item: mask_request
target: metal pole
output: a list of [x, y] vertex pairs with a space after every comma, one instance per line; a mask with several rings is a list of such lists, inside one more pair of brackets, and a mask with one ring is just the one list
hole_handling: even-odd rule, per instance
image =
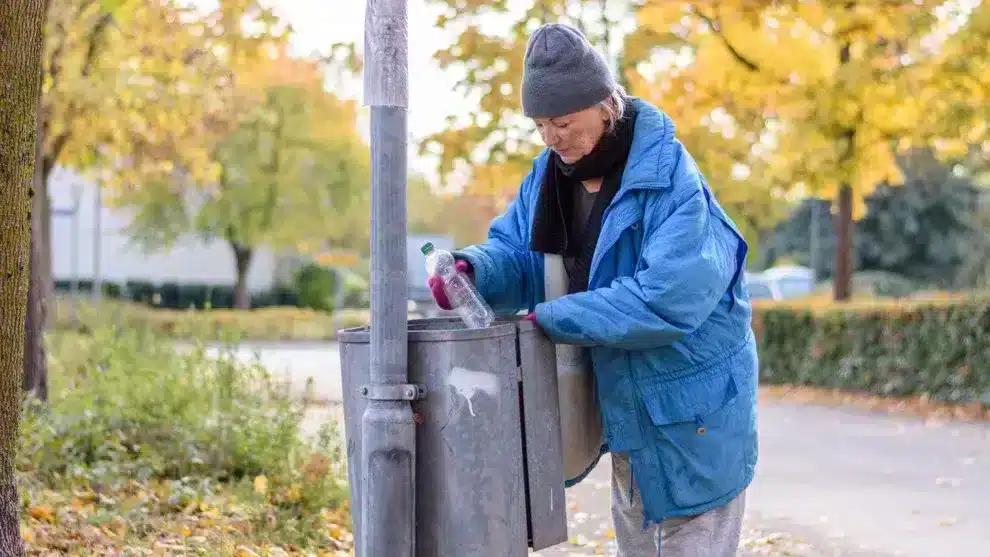
[[94, 304], [98, 304], [102, 297], [101, 258], [102, 225], [101, 221], [102, 213], [102, 208], [101, 187], [97, 184], [95, 188], [95, 203], [94, 224], [93, 247], [93, 274], [92, 297]]
[[408, 76], [407, 0], [367, 0], [365, 26], [365, 55], [367, 62], [364, 76], [365, 104], [371, 106], [371, 314], [370, 345], [371, 355], [370, 384], [361, 391], [370, 400], [362, 419], [362, 522], [358, 557], [413, 557], [415, 550], [415, 428], [410, 400], [416, 398], [417, 388], [408, 384], [407, 354], [406, 203]]
[[78, 328], [79, 285], [79, 262], [80, 240], [80, 217], [79, 219], [82, 191], [83, 185], [77, 181], [74, 185], [74, 200], [72, 214], [73, 240], [71, 261], [72, 269], [71, 297], [72, 325], [73, 329]]
[[811, 243], [808, 248], [811, 267], [811, 271], [814, 275], [816, 281], [818, 279], [818, 198], [812, 198], [811, 209]]
[[820, 205], [819, 199], [815, 196], [812, 206], [810, 244], [810, 263], [813, 273], [814, 280], [817, 282], [820, 275], [820, 267], [819, 252], [820, 240], [819, 223], [818, 219], [819, 215]]

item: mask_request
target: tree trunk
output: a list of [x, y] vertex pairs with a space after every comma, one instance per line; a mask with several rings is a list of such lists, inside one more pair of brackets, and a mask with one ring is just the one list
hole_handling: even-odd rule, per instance
[[19, 528], [19, 503], [15, 477], [15, 453], [17, 446], [24, 359], [24, 340], [30, 255], [30, 239], [32, 219], [32, 192], [37, 133], [36, 121], [39, 98], [45, 11], [45, 0], [9, 0], [0, 5], [0, 75], [4, 76], [0, 94], [0, 224], [0, 557], [19, 557], [24, 555], [24, 547]]
[[851, 295], [852, 273], [852, 253], [853, 221], [852, 217], [853, 195], [852, 186], [845, 184], [840, 187], [838, 202], [838, 218], [836, 222], [836, 235], [835, 268], [833, 286], [833, 296], [836, 301], [848, 300]]
[[45, 220], [50, 220], [50, 216], [42, 161], [43, 153], [43, 140], [39, 116], [37, 128], [38, 133], [33, 184], [35, 193], [32, 200], [32, 231], [30, 243], [30, 266], [25, 331], [23, 390], [43, 401], [47, 401], [47, 361], [44, 342], [51, 288], [50, 266], [50, 252], [45, 249], [46, 232]]
[[234, 253], [236, 269], [236, 278], [234, 298], [234, 307], [237, 309], [250, 309], [250, 298], [247, 286], [247, 274], [252, 260], [253, 252], [252, 248], [232, 241], [231, 245]]
[[[833, 297], [835, 301], [842, 301], [847, 300], [851, 297], [852, 269], [852, 245], [853, 227], [852, 212], [853, 198], [852, 183], [840, 184], [838, 199], [838, 218], [836, 224], [836, 245], [833, 284]], [[848, 129], [842, 133], [843, 162], [848, 162], [853, 156], [856, 138], [854, 129]], [[840, 65], [847, 65], [851, 59], [851, 44], [847, 40], [840, 45], [839, 57]], [[853, 3], [849, 1], [846, 5], [847, 10], [853, 8]]]

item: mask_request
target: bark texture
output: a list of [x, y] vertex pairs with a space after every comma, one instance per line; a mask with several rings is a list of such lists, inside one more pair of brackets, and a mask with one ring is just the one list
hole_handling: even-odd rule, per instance
[[14, 469], [20, 413], [24, 358], [26, 308], [28, 284], [34, 167], [37, 143], [37, 111], [41, 87], [41, 68], [46, 0], [7, 0], [0, 4], [0, 101], [0, 557], [25, 555], [19, 524], [19, 508]]
[[837, 301], [844, 301], [850, 299], [852, 292], [852, 284], [853, 266], [852, 255], [854, 228], [853, 213], [853, 191], [849, 185], [842, 185], [839, 192], [838, 205], [838, 218], [836, 222], [836, 233], [837, 243], [834, 278], [833, 298]]
[[247, 277], [253, 255], [253, 249], [240, 243], [232, 242], [232, 247], [235, 259], [236, 271], [236, 277], [234, 301], [234, 305], [235, 309], [250, 309], [251, 305], [247, 282]]

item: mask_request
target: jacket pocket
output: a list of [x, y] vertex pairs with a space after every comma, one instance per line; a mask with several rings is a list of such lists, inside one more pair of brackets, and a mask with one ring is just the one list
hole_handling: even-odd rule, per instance
[[706, 504], [742, 487], [751, 475], [755, 456], [755, 414], [752, 397], [741, 391], [730, 368], [715, 369], [654, 385], [646, 389], [642, 399], [654, 427], [653, 442], [671, 500], [682, 509]]

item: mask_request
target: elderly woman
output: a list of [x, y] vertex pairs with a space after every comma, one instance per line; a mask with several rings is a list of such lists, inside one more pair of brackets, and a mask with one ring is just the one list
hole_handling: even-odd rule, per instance
[[[612, 513], [619, 557], [656, 557], [661, 550], [664, 557], [734, 557], [743, 520], [745, 491], [754, 476], [758, 450], [756, 420], [758, 362], [744, 272], [747, 244], [713, 195], [694, 160], [674, 135], [674, 124], [662, 111], [639, 99], [627, 97], [611, 75], [602, 56], [594, 50], [580, 31], [560, 23], [539, 27], [527, 45], [522, 90], [523, 112], [534, 121], [547, 148], [538, 156], [509, 209], [492, 222], [487, 242], [455, 252], [460, 269], [471, 274], [481, 294], [500, 314], [529, 309], [529, 315], [554, 343], [578, 347], [593, 375], [604, 433], [586, 470], [567, 480], [570, 486], [584, 478], [605, 451], [612, 454]], [[439, 282], [429, 284], [439, 306], [450, 309]], [[556, 298], [548, 295], [554, 284], [563, 285]]]

